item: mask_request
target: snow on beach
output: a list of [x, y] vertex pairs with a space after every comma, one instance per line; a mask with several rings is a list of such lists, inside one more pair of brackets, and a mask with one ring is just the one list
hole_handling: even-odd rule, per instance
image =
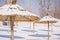
[[[48, 40], [48, 29], [47, 24], [35, 23], [34, 27], [36, 28], [34, 29], [35, 31], [34, 33], [33, 30], [32, 22], [15, 22], [14, 31], [14, 39], [17, 40]], [[0, 40], [10, 40], [10, 35], [11, 37], [10, 30], [10, 25], [3, 25], [3, 22], [0, 22]], [[51, 26], [51, 23], [50, 25], [50, 36], [51, 34], [50, 39], [53, 40], [60, 40], [60, 27], [55, 26]]]

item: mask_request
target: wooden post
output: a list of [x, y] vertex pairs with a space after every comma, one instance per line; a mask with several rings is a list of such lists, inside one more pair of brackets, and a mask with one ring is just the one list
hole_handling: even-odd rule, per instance
[[34, 21], [33, 23], [33, 34], [35, 32]]
[[11, 40], [14, 40], [14, 35], [13, 24], [14, 26], [13, 16], [11, 14], [10, 18], [10, 22], [11, 30]]
[[48, 40], [50, 40], [50, 36], [49, 29], [49, 20], [48, 22]]
[[30, 30], [32, 28], [31, 25], [31, 21], [30, 24], [30, 28], [29, 26]]

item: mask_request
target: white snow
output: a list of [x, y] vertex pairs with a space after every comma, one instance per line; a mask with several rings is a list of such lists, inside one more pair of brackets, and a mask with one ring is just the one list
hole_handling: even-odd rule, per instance
[[[15, 26], [14, 26], [14, 29], [15, 31], [14, 31], [14, 35], [19, 37], [23, 37], [23, 38], [15, 38], [15, 40], [47, 40], [48, 39], [48, 37], [46, 37], [48, 35], [48, 27], [47, 27], [47, 24], [35, 23], [34, 27], [35, 27], [35, 32], [33, 33], [32, 29], [33, 30], [33, 27], [31, 22], [15, 22]], [[50, 38], [51, 40], [60, 40], [59, 38], [60, 38], [60, 35], [59, 34], [60, 34], [60, 27], [52, 26], [50, 25], [50, 35], [52, 36]], [[2, 22], [0, 22], [0, 25], [1, 27], [0, 27], [0, 35], [11, 35], [9, 30], [10, 30], [10, 26], [5, 26], [2, 24]], [[5, 38], [5, 37], [0, 36], [0, 40], [10, 40], [10, 38]], [[35, 35], [35, 36], [29, 36], [29, 35]], [[41, 35], [43, 35], [41, 36]], [[6, 31], [7, 30], [7, 31]], [[42, 37], [43, 36], [43, 37]], [[45, 36], [45, 37], [44, 37]]]
[[22, 8], [22, 7], [17, 4], [13, 5], [5, 5], [1, 7], [0, 8], [0, 15], [16, 15], [29, 16], [35, 16], [39, 17], [39, 16], [26, 10]]
[[[22, 21], [22, 22], [20, 21], [20, 22], [16, 22], [14, 23], [16, 25], [14, 26], [14, 36], [15, 37], [14, 40], [48, 40], [48, 27], [47, 27], [47, 24], [35, 23], [34, 26], [35, 27], [34, 30], [35, 30], [35, 32], [33, 32], [33, 22], [24, 22]], [[38, 16], [30, 12], [29, 11], [23, 10], [23, 8], [18, 6], [18, 5], [4, 5], [4, 6], [0, 7], [0, 15], [16, 15], [17, 14], [17, 15], [21, 15], [24, 16], [25, 15], [25, 16]], [[0, 40], [10, 40], [10, 37], [9, 36], [11, 35], [10, 26], [8, 21], [8, 25], [3, 25], [2, 22], [0, 22]], [[60, 27], [53, 26], [50, 24], [50, 35], [52, 36], [50, 37], [51, 40], [60, 40]], [[47, 18], [47, 20], [46, 21], [48, 21], [48, 20], [54, 20], [55, 18], [53, 18], [50, 16], [49, 17], [46, 16], [44, 18]], [[50, 19], [50, 18], [52, 18], [52, 19]], [[23, 11], [22, 10], [23, 10]], [[49, 19], [48, 19], [49, 18]], [[44, 19], [43, 19], [44, 20]]]
[[46, 16], [40, 19], [42, 20], [39, 21], [57, 21], [59, 20], [55, 18], [49, 15], [50, 16]]

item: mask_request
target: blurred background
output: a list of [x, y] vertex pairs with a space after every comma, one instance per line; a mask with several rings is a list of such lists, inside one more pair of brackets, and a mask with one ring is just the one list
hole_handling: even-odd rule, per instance
[[[50, 0], [48, 3], [48, 0], [17, 0], [17, 4], [18, 4], [29, 11], [36, 14], [37, 15], [39, 15], [41, 17], [45, 16], [45, 15], [48, 10], [47, 11], [48, 8], [48, 4], [49, 6], [49, 14], [56, 18], [60, 19], [60, 0]], [[0, 6], [2, 6], [6, 4], [8, 4], [8, 0], [0, 0]]]

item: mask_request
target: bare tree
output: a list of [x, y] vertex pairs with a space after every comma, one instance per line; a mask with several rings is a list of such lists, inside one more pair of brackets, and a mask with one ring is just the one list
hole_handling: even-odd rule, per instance
[[[40, 1], [39, 6], [40, 4], [40, 9], [39, 10], [42, 16], [44, 16], [46, 12], [49, 12], [50, 4], [50, 0], [39, 0]], [[46, 1], [48, 2], [47, 5], [47, 7], [45, 7], [46, 5]], [[46, 9], [47, 9], [47, 10], [46, 11]]]
[[45, 0], [39, 0], [40, 2], [39, 3], [40, 7], [39, 11], [41, 14], [41, 16], [44, 16], [45, 11], [44, 6], [45, 8]]
[[59, 4], [60, 5], [58, 1], [55, 1], [54, 12], [54, 17], [60, 19], [60, 9], [58, 8], [60, 8]]

